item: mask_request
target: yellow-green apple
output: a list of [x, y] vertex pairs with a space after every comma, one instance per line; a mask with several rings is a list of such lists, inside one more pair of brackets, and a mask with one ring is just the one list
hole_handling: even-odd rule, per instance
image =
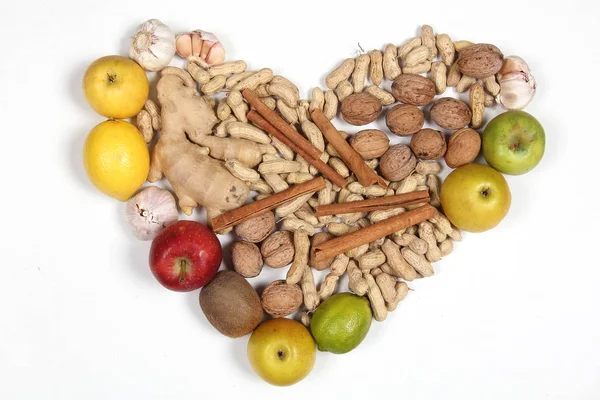
[[300, 323], [294, 320], [283, 318], [278, 318], [265, 321], [254, 330], [248, 342], [247, 353], [250, 364], [256, 373], [268, 383], [279, 386], [287, 386], [297, 383], [308, 375], [314, 366], [316, 355], [316, 345], [309, 331]]
[[222, 260], [222, 249], [219, 241], [215, 234], [203, 224], [192, 221], [179, 221], [163, 229], [154, 239], [151, 246], [149, 259], [151, 271], [159, 282], [168, 289], [182, 292], [195, 290], [207, 284], [216, 275]]
[[451, 222], [460, 229], [472, 232], [482, 232], [490, 229], [498, 225], [508, 212], [511, 204], [511, 193], [504, 176], [490, 166], [478, 164], [469, 164], [458, 168], [448, 175], [441, 188], [440, 197], [444, 212]]
[[500, 114], [488, 123], [482, 134], [482, 146], [485, 159], [493, 168], [505, 174], [516, 175], [524, 174], [536, 167], [544, 155], [545, 147], [545, 133], [541, 124], [531, 115], [523, 111], [513, 110]]
[[82, 84], [85, 97], [90, 106], [99, 114], [109, 118], [121, 119], [133, 117], [142, 109], [148, 97], [149, 87], [147, 76], [141, 66], [131, 59], [120, 56], [105, 56], [94, 61], [87, 69], [84, 75]]

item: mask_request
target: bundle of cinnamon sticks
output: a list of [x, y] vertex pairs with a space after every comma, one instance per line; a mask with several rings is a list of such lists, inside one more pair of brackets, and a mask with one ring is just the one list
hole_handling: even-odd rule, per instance
[[[314, 246], [316, 261], [330, 259], [346, 251], [382, 238], [400, 230], [427, 220], [435, 214], [435, 208], [428, 204], [430, 200], [428, 191], [422, 190], [413, 192], [358, 201], [315, 206], [315, 216], [338, 215], [402, 208], [421, 204], [421, 206], [391, 218]], [[241, 94], [254, 109], [247, 114], [248, 120], [282, 142], [312, 165], [334, 184], [341, 188], [347, 186], [347, 180], [321, 160], [323, 152], [314, 146], [294, 128], [269, 107], [249, 89], [245, 89]], [[318, 177], [234, 210], [228, 212], [214, 218], [212, 222], [214, 232], [222, 232], [240, 223], [274, 209], [290, 201], [325, 188], [326, 184], [322, 177]], [[350, 146], [325, 115], [318, 108], [311, 112], [312, 119], [327, 140], [335, 149], [361, 184], [366, 187], [377, 184], [387, 189], [387, 183], [373, 171], [356, 151]]]

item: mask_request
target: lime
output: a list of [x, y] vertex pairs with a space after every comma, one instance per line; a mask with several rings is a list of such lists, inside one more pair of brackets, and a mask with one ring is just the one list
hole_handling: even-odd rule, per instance
[[329, 298], [318, 307], [312, 318], [310, 326], [312, 334], [320, 351], [326, 351], [337, 354], [347, 353], [357, 347], [365, 338], [370, 328], [372, 317], [372, 313], [368, 299], [349, 293], [339, 293]]

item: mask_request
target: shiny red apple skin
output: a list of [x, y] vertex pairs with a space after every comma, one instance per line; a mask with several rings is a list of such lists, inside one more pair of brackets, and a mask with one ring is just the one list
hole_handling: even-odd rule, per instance
[[192, 221], [179, 221], [162, 230], [154, 239], [151, 246], [149, 260], [151, 270], [156, 279], [165, 287], [171, 290], [183, 292], [192, 291], [200, 288], [212, 280], [219, 268], [222, 260], [222, 248], [217, 236], [203, 224]]

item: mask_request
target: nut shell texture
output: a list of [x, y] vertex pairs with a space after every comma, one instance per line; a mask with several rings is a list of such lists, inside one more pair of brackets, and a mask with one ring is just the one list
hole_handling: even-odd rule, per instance
[[434, 83], [429, 79], [420, 75], [414, 74], [402, 74], [395, 79], [392, 85], [392, 93], [395, 98], [403, 103], [418, 106], [426, 105], [434, 99], [436, 92]]
[[409, 136], [419, 131], [423, 127], [424, 121], [424, 115], [421, 109], [416, 106], [408, 104], [397, 104], [389, 110], [386, 115], [386, 124], [389, 130], [393, 133], [400, 136]]
[[457, 61], [460, 72], [467, 76], [479, 79], [488, 77], [497, 73], [502, 67], [504, 58], [502, 53], [496, 46], [489, 44], [476, 44], [461, 50]]
[[447, 150], [444, 157], [448, 167], [455, 168], [471, 163], [476, 158], [480, 151], [481, 147], [481, 138], [478, 132], [469, 128], [463, 128], [451, 135], [448, 141]]
[[342, 102], [341, 111], [343, 119], [350, 124], [357, 126], [364, 125], [375, 121], [381, 112], [382, 108], [381, 102], [373, 96], [367, 93], [356, 93], [348, 96]]
[[265, 264], [273, 268], [281, 268], [291, 263], [295, 254], [292, 234], [288, 231], [278, 231], [270, 235], [261, 245], [261, 252]]
[[431, 119], [439, 126], [446, 129], [453, 130], [461, 129], [466, 126], [471, 122], [472, 114], [468, 105], [462, 101], [448, 97], [446, 98], [442, 98], [435, 101], [430, 110]]
[[241, 275], [247, 278], [255, 277], [259, 275], [263, 266], [263, 260], [259, 248], [253, 243], [242, 241], [234, 242], [231, 248], [232, 261], [234, 269], [237, 272]]
[[277, 280], [268, 285], [263, 292], [261, 298], [261, 303], [263, 310], [272, 316], [277, 318], [286, 316], [291, 314], [299, 308], [303, 301], [303, 293], [299, 286], [295, 285], [287, 284], [285, 280]]
[[416, 159], [412, 151], [408, 146], [399, 144], [390, 147], [386, 153], [380, 158], [380, 170], [383, 177], [388, 180], [393, 181], [399, 181], [405, 178], [412, 173], [416, 165]]
[[367, 160], [377, 158], [383, 155], [387, 150], [389, 146], [389, 139], [385, 133], [376, 129], [366, 129], [368, 130], [363, 130], [357, 133], [349, 139], [349, 143], [353, 149], [359, 153], [363, 159]]
[[444, 134], [440, 131], [427, 128], [421, 130], [411, 138], [410, 147], [415, 155], [417, 157], [423, 160], [432, 160], [442, 158], [446, 152], [447, 146]]
[[258, 243], [264, 240], [275, 228], [275, 217], [273, 212], [268, 212], [252, 218], [239, 224], [235, 228], [235, 232], [241, 239], [253, 243]]

